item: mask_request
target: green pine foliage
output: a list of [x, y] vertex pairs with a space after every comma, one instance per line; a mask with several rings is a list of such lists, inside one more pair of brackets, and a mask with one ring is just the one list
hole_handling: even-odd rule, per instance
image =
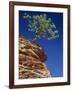
[[34, 40], [35, 40], [42, 37], [48, 39], [48, 40], [57, 38], [58, 36], [59, 38], [59, 32], [60, 31], [56, 30], [56, 26], [55, 25], [52, 21], [51, 18], [47, 18], [47, 15], [46, 14], [36, 15], [30, 16], [29, 14], [25, 13], [23, 17], [25, 19], [28, 21], [28, 30], [35, 33], [35, 35]]

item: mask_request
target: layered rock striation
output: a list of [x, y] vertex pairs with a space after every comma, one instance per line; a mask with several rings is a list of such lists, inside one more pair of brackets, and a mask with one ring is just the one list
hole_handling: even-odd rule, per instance
[[19, 38], [19, 79], [35, 78], [47, 78], [51, 76], [49, 71], [44, 63], [44, 61], [45, 61], [47, 57], [43, 49], [33, 41], [29, 40], [28, 40], [25, 38], [21, 36]]

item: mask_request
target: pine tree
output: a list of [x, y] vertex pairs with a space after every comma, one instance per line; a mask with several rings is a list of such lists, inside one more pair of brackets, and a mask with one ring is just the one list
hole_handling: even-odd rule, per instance
[[51, 18], [47, 18], [47, 15], [45, 14], [36, 15], [32, 15], [32, 16], [26, 13], [25, 13], [23, 17], [23, 19], [26, 19], [28, 23], [27, 26], [28, 24], [28, 31], [34, 32], [35, 33], [35, 37], [33, 38], [33, 42], [34, 41], [41, 38], [42, 37], [47, 39], [48, 40], [54, 39], [58, 37], [59, 37], [59, 32], [56, 28], [55, 24], [52, 22]]

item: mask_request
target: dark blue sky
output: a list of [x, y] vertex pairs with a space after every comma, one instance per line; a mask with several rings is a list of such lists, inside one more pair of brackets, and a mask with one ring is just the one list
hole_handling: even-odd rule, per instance
[[33, 15], [47, 14], [47, 18], [51, 18], [53, 23], [56, 25], [57, 30], [59, 30], [59, 38], [58, 38], [51, 40], [44, 39], [42, 38], [43, 39], [38, 39], [37, 42], [45, 51], [48, 57], [46, 61], [45, 62], [46, 65], [49, 70], [50, 70], [52, 77], [62, 77], [63, 75], [63, 13], [48, 12], [40, 12], [26, 11], [19, 11], [19, 35], [22, 35], [28, 39], [32, 39], [34, 34], [32, 32], [28, 31], [27, 22], [24, 18], [23, 20], [24, 13], [26, 13], [32, 16]]

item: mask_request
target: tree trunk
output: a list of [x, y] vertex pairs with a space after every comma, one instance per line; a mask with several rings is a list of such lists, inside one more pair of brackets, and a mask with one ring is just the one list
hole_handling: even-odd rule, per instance
[[36, 37], [31, 40], [34, 42], [36, 42], [37, 38], [38, 37]]

